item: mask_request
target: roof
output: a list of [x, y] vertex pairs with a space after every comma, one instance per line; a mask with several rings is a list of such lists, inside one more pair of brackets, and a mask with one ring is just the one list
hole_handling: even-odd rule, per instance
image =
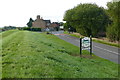
[[51, 21], [49, 20], [43, 20], [47, 23], [51, 23]]

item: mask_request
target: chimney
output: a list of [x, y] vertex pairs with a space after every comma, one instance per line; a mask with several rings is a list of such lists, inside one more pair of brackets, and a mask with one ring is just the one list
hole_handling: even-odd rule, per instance
[[43, 20], [43, 17], [40, 18]]
[[37, 19], [40, 19], [40, 15], [37, 15]]

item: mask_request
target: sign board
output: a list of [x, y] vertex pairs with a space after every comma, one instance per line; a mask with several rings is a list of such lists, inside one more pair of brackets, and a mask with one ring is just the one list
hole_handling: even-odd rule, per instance
[[80, 56], [82, 56], [82, 50], [88, 50], [89, 48], [91, 57], [92, 55], [92, 38], [91, 35], [89, 39], [89, 37], [80, 38]]
[[85, 50], [90, 49], [90, 38], [88, 37], [84, 37], [82, 40], [82, 50]]
[[49, 32], [50, 30], [51, 29], [47, 28], [46, 31]]

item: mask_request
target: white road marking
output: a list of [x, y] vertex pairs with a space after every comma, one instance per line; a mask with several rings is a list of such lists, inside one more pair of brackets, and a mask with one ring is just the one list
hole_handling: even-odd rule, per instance
[[63, 35], [63, 36], [67, 34], [53, 34], [56, 35]]
[[93, 46], [95, 47], [106, 51], [119, 55], [117, 52], [111, 51], [97, 46]]

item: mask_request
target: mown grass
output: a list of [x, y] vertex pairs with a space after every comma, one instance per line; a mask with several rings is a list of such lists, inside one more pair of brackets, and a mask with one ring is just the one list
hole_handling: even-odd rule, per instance
[[93, 39], [94, 43], [95, 42], [106, 44], [112, 46], [119, 47], [120, 49], [120, 44], [108, 42], [106, 41]]
[[[91, 39], [95, 42], [106, 44], [112, 46], [119, 47], [120, 49], [120, 44], [109, 42], [101, 40], [95, 39]], [[64, 34], [67, 34], [71, 36], [79, 38], [84, 36], [80, 36], [75, 34], [69, 34], [69, 33], [65, 31]]]
[[[7, 35], [7, 37], [3, 37], [2, 51], [2, 78], [117, 78], [118, 76], [118, 64], [112, 62], [98, 57], [94, 55], [93, 54], [93, 58], [84, 58], [77, 56], [71, 56], [74, 55], [79, 55], [79, 49], [78, 47], [66, 42], [65, 41], [60, 39], [53, 35], [46, 35], [45, 33], [41, 33], [25, 31], [18, 31], [11, 34]], [[84, 56], [90, 54], [86, 51], [83, 52]], [[3, 35], [9, 33], [7, 30]]]
[[[9, 30], [6, 32], [4, 32], [0, 34], [1, 36], [2, 34], [2, 38], [6, 37], [12, 34], [13, 33], [19, 31], [17, 30]], [[4, 33], [4, 34], [3, 35], [3, 33]]]
[[80, 36], [79, 35], [71, 34], [70, 32], [70, 34], [66, 31], [65, 30], [64, 34], [67, 34], [74, 37], [80, 38]]

